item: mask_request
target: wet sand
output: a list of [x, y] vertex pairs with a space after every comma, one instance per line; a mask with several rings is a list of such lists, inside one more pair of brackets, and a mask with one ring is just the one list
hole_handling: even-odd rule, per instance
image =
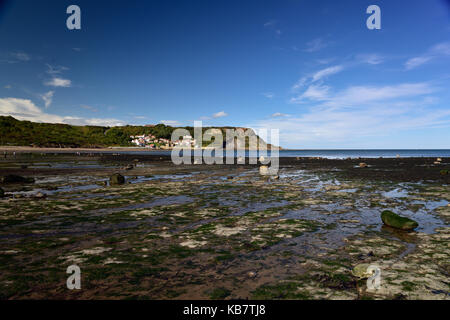
[[[0, 176], [15, 174], [35, 178], [35, 183], [1, 185], [7, 195], [0, 202], [0, 299], [126, 299], [445, 299], [449, 298], [450, 177], [440, 172], [450, 169], [450, 159], [444, 158], [440, 164], [434, 164], [435, 158], [367, 159], [338, 160], [306, 158], [280, 158], [279, 180], [260, 176], [256, 165], [173, 165], [168, 157], [153, 155], [71, 154], [41, 155], [24, 152], [0, 161]], [[382, 269], [382, 287], [377, 291], [366, 290], [365, 281], [354, 277], [350, 270], [359, 263], [377, 264]], [[398, 231], [382, 225], [380, 214], [385, 208], [419, 221], [419, 228], [413, 232]], [[66, 287], [66, 267], [75, 263], [82, 269], [82, 291], [69, 291]], [[108, 176], [117, 171], [126, 176], [127, 184], [119, 186], [108, 186]], [[46, 198], [36, 198], [37, 191], [46, 194]], [[359, 162], [367, 163], [368, 167], [360, 169]], [[135, 166], [130, 170], [124, 169], [129, 163]]]

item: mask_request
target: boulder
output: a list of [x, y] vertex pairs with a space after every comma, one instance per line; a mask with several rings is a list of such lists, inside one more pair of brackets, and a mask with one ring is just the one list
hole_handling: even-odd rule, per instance
[[370, 265], [371, 264], [366, 263], [362, 263], [355, 266], [351, 271], [354, 276], [359, 278], [361, 279], [368, 278], [372, 275], [367, 270]]
[[42, 193], [43, 192], [39, 192], [35, 194], [34, 197], [34, 198], [41, 199], [46, 198], [46, 194]]
[[123, 170], [131, 170], [135, 167], [131, 164], [128, 165], [124, 167], [123, 166]]
[[418, 223], [415, 221], [411, 219], [404, 217], [398, 215], [391, 211], [387, 210], [386, 210], [381, 213], [381, 218], [384, 224], [391, 227], [403, 230], [412, 230], [418, 227]]
[[366, 163], [362, 162], [363, 163], [359, 163], [359, 167], [364, 168], [368, 166]]
[[34, 183], [35, 180], [32, 178], [24, 177], [17, 175], [5, 175], [7, 176], [0, 177], [0, 182], [5, 184], [14, 183]]
[[125, 183], [125, 177], [118, 173], [116, 173], [110, 176], [110, 185], [121, 185]]
[[0, 190], [0, 198], [3, 198], [5, 195], [5, 193], [3, 189], [1, 187]]

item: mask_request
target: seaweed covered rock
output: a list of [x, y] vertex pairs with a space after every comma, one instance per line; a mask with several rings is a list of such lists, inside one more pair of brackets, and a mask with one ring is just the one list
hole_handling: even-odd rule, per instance
[[14, 183], [34, 183], [35, 180], [33, 178], [18, 176], [20, 175], [5, 175], [7, 176], [0, 177], [0, 182], [5, 184]]
[[371, 264], [365, 263], [361, 264], [359, 264], [354, 267], [351, 272], [354, 276], [359, 278], [362, 279], [367, 278], [371, 276], [371, 273], [368, 272], [368, 269], [370, 265]]
[[125, 177], [118, 173], [116, 173], [110, 176], [110, 185], [121, 185], [125, 183]]
[[449, 170], [445, 169], [443, 170], [441, 170], [440, 173], [442, 175], [448, 175], [449, 174]]
[[403, 230], [412, 230], [418, 227], [418, 223], [415, 221], [411, 219], [398, 215], [391, 211], [387, 210], [386, 210], [381, 213], [381, 218], [384, 224], [389, 226], [395, 228]]

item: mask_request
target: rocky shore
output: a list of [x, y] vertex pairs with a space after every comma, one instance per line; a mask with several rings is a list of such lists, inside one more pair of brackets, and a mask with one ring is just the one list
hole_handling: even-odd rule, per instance
[[[450, 194], [449, 179], [450, 159], [421, 158], [336, 160], [312, 158], [281, 158], [278, 178], [260, 175], [259, 165], [173, 165], [169, 157], [156, 155], [80, 153], [18, 153], [13, 157], [11, 153], [0, 161], [0, 236], [2, 243], [0, 251], [0, 299], [7, 299], [284, 299], [449, 299], [450, 249]], [[381, 270], [381, 288], [368, 290], [365, 278], [355, 274], [355, 266], [377, 265]], [[82, 290], [71, 291], [66, 288], [66, 268], [74, 263], [82, 269]], [[409, 231], [395, 227], [396, 215], [410, 219], [418, 224]], [[382, 218], [383, 211], [390, 211], [393, 215]]]

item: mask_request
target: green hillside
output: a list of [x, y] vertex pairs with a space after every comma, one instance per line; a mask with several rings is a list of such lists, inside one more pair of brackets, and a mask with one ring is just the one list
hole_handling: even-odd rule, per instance
[[[128, 126], [113, 127], [91, 126], [78, 126], [63, 124], [39, 123], [27, 121], [20, 121], [10, 116], [0, 116], [0, 145], [7, 146], [63, 147], [77, 147], [94, 148], [116, 146], [132, 146], [130, 136], [134, 135], [151, 134], [158, 138], [163, 138], [170, 139], [172, 133], [176, 128], [162, 124], [151, 126]], [[193, 137], [194, 131], [193, 127], [183, 127], [190, 132]], [[222, 131], [233, 127], [222, 127]], [[205, 127], [203, 130], [209, 129]]]

